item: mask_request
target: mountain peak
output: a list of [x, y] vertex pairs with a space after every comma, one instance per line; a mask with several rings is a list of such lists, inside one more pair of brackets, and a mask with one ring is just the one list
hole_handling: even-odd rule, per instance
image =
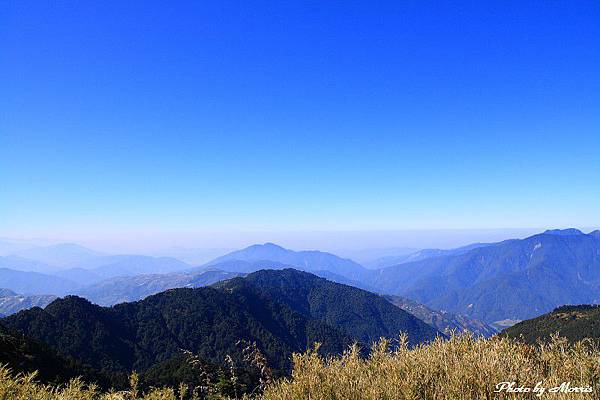
[[267, 242], [261, 245], [257, 245], [255, 246], [260, 246], [268, 248], [279, 249], [284, 249], [283, 247], [271, 242]]
[[559, 236], [569, 236], [580, 235], [584, 235], [584, 233], [577, 229], [573, 228], [568, 228], [566, 229], [558, 229], [546, 230], [543, 234]]
[[[366, 270], [360, 265], [351, 260], [341, 258], [330, 253], [315, 251], [294, 251], [270, 242], [262, 244], [256, 244], [227, 254], [213, 260], [203, 266], [204, 268], [218, 265], [219, 269], [235, 272], [254, 272], [251, 270], [263, 269], [266, 267], [278, 269], [284, 266], [291, 267], [305, 271], [311, 272], [322, 271], [326, 270], [330, 272], [344, 277], [351, 280], [359, 280], [363, 278]], [[242, 270], [237, 269], [240, 262], [252, 263], [254, 265], [242, 265]], [[223, 263], [234, 263], [234, 269], [229, 268], [232, 266]]]
[[592, 236], [596, 238], [600, 239], [600, 230], [595, 230], [591, 232], [588, 235]]
[[291, 253], [291, 250], [286, 249], [283, 247], [271, 242], [267, 242], [262, 244], [259, 243], [251, 245], [243, 249], [242, 249], [232, 253], [250, 251], [264, 250], [267, 251], [290, 251]]

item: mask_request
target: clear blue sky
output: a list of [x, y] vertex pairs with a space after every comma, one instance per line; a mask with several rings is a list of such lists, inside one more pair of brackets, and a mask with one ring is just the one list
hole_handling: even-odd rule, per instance
[[268, 230], [359, 230], [584, 226], [600, 225], [600, 5], [597, 1], [431, 2], [312, 2], [146, 1], [97, 2], [8, 0], [1, 5], [0, 22], [0, 235], [108, 235], [112, 232], [170, 232]]

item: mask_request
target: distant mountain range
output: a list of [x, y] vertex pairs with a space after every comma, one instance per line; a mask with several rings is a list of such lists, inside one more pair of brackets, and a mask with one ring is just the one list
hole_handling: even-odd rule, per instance
[[51, 295], [33, 295], [27, 296], [18, 294], [8, 289], [0, 289], [0, 314], [4, 315], [4, 316], [16, 313], [22, 310], [34, 307], [44, 307], [56, 299], [58, 297]]
[[19, 271], [7, 268], [0, 268], [0, 288], [6, 288], [16, 292], [29, 295], [34, 294], [44, 294], [63, 295], [71, 293], [78, 287], [77, 283], [58, 276], [34, 272]]
[[[392, 247], [388, 248], [367, 248], [349, 249], [345, 248], [336, 250], [331, 252], [342, 257], [351, 259], [357, 262], [363, 266], [370, 269], [376, 269], [383, 266], [378, 265], [378, 260], [389, 258], [401, 257], [418, 252], [421, 249], [404, 247]], [[384, 265], [385, 266], [394, 265], [398, 263], [395, 263]]]
[[94, 256], [85, 260], [72, 263], [59, 267], [50, 265], [16, 256], [0, 257], [0, 286], [23, 294], [50, 294], [59, 296], [78, 293], [80, 289], [113, 277], [134, 276], [145, 274], [164, 274], [191, 269], [190, 265], [176, 259], [167, 257], [155, 257], [136, 255], [115, 255], [111, 256]]
[[218, 258], [204, 265], [204, 267], [212, 267], [217, 265], [221, 270], [226, 265], [235, 265], [240, 262], [246, 262], [242, 265], [247, 270], [241, 271], [234, 271], [231, 269], [224, 269], [234, 272], [251, 272], [247, 268], [249, 263], [262, 268], [269, 263], [275, 262], [282, 266], [287, 266], [309, 272], [324, 270], [340, 275], [353, 280], [360, 280], [365, 278], [369, 274], [368, 270], [352, 260], [339, 257], [329, 253], [317, 251], [293, 251], [271, 243], [267, 243], [260, 245], [256, 245], [250, 246], [244, 249], [232, 252]]
[[235, 250], [232, 248], [202, 248], [196, 249], [192, 248], [172, 247], [148, 253], [148, 255], [159, 257], [172, 257], [191, 265], [202, 265], [222, 255]]
[[137, 255], [105, 255], [72, 244], [23, 249], [0, 258], [0, 289], [0, 314], [0, 339], [0, 363], [6, 363], [18, 373], [39, 369], [43, 382], [63, 382], [79, 374], [102, 385], [125, 387], [129, 371], [137, 370], [147, 386], [178, 382], [182, 376], [198, 378], [181, 350], [189, 350], [200, 357], [203, 367], [211, 369], [216, 377], [229, 373], [222, 363], [226, 354], [233, 357], [234, 363], [249, 381], [257, 379], [244, 365], [242, 347], [254, 341], [278, 374], [289, 373], [292, 353], [304, 351], [315, 342], [321, 343], [321, 354], [339, 354], [355, 341], [365, 348], [381, 337], [394, 338], [406, 331], [411, 345], [427, 342], [451, 330], [471, 332], [488, 337], [496, 333], [499, 326], [511, 326], [500, 333], [526, 342], [547, 341], [556, 331], [573, 342], [588, 337], [600, 344], [600, 307], [592, 305], [571, 306], [567, 304], [600, 304], [600, 230], [586, 234], [576, 229], [549, 230], [523, 239], [513, 239], [497, 243], [475, 244], [451, 250], [428, 249], [377, 260], [370, 270], [351, 260], [320, 251], [293, 251], [271, 243], [255, 245], [227, 254], [201, 266], [193, 266], [174, 258]]
[[[575, 229], [551, 230], [523, 239], [513, 239], [498, 243], [478, 243], [450, 250], [428, 249], [377, 260], [378, 265], [398, 264], [375, 269], [368, 269], [351, 260], [321, 251], [295, 251], [270, 243], [255, 245], [223, 255], [201, 266], [194, 266], [170, 257], [154, 257], [139, 255], [104, 255], [77, 245], [65, 244], [22, 250], [14, 255], [0, 257], [0, 286], [25, 295], [53, 295], [78, 294], [104, 305], [136, 300], [172, 287], [198, 286], [213, 283], [212, 279], [199, 278], [199, 274], [211, 271], [216, 275], [224, 273], [243, 275], [264, 269], [296, 268], [338, 282], [378, 293], [401, 296], [443, 314], [462, 316], [497, 326], [504, 326], [545, 313], [560, 305], [600, 302], [600, 232], [583, 233]], [[35, 261], [23, 256], [36, 257]], [[46, 264], [51, 261], [62, 265]]]
[[58, 271], [62, 268], [53, 266], [37, 261], [24, 258], [14, 255], [6, 256], [0, 257], [0, 268], [5, 268], [13, 270], [29, 272], [48, 273], [53, 273]]
[[29, 248], [12, 253], [12, 255], [26, 259], [40, 262], [51, 266], [62, 267], [70, 264], [84, 262], [92, 258], [101, 256], [103, 254], [73, 243], [63, 243], [53, 245]]
[[405, 263], [419, 261], [436, 257], [448, 256], [462, 254], [474, 249], [490, 245], [491, 244], [480, 243], [477, 243], [453, 249], [424, 249], [392, 256], [385, 256], [369, 262], [367, 266], [373, 269], [378, 269]]
[[407, 263], [378, 270], [368, 283], [384, 293], [401, 295], [420, 302], [432, 308], [470, 316], [490, 323], [495, 321], [508, 319], [519, 320], [535, 317], [563, 304], [595, 303], [600, 299], [600, 232], [596, 231], [586, 234], [574, 229], [549, 231], [520, 240], [511, 240], [476, 248], [460, 254], [429, 258], [421, 261]]
[[95, 257], [82, 262], [72, 263], [68, 265], [69, 268], [62, 270], [57, 274], [67, 277], [73, 272], [83, 274], [86, 283], [90, 283], [104, 279], [120, 276], [131, 276], [143, 274], [161, 274], [182, 271], [191, 267], [189, 264], [170, 257], [155, 257], [139, 255], [112, 255]]
[[12, 255], [18, 252], [36, 247], [47, 245], [48, 243], [47, 241], [41, 240], [14, 239], [0, 238], [0, 256]]
[[237, 260], [226, 260], [208, 264], [188, 270], [187, 272], [204, 272], [214, 270], [241, 273], [249, 273], [264, 269], [283, 269], [292, 267], [293, 266], [276, 261], [269, 260], [249, 261], [235, 259]]
[[221, 363], [226, 355], [240, 356], [239, 340], [256, 342], [267, 358], [269, 364], [280, 371], [289, 370], [291, 352], [303, 351], [315, 342], [322, 342], [321, 351], [325, 354], [338, 354], [355, 340], [363, 342], [383, 336], [396, 337], [401, 330], [407, 332], [412, 344], [434, 339], [440, 333], [428, 325], [376, 295], [348, 286], [338, 284], [295, 270], [256, 272], [245, 278], [235, 278], [212, 287], [192, 289], [172, 289], [133, 303], [126, 303], [107, 308], [94, 305], [82, 298], [72, 296], [56, 300], [43, 309], [33, 308], [2, 319], [1, 323], [12, 330], [17, 330], [32, 338], [47, 343], [64, 356], [70, 356], [103, 371], [111, 372], [146, 371], [154, 364], [168, 359], [185, 348], [212, 362]]
[[194, 288], [211, 285], [219, 281], [232, 278], [238, 276], [238, 273], [221, 271], [208, 271], [200, 273], [181, 273], [140, 275], [109, 278], [76, 291], [77, 295], [84, 297], [96, 304], [105, 306], [109, 306], [120, 303], [140, 300], [146, 297], [169, 289], [178, 288]]

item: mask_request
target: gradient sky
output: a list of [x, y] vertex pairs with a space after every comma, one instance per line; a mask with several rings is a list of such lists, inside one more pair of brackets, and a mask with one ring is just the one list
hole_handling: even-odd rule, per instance
[[88, 237], [161, 233], [193, 236], [195, 232], [456, 229], [600, 226], [600, 4], [596, 1], [433, 2], [419, 1], [361, 2], [155, 1], [94, 2], [3, 1], [0, 16], [0, 236]]

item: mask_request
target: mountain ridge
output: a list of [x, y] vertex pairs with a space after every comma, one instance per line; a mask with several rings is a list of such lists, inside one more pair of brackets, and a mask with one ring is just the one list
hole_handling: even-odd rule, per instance
[[600, 296], [600, 239], [594, 234], [578, 234], [558, 235], [541, 233], [522, 239], [511, 240], [471, 250], [463, 254], [440, 257], [389, 267], [376, 271], [370, 284], [385, 293], [408, 297], [435, 309], [448, 311], [474, 317], [489, 323], [505, 319], [527, 319], [544, 313], [561, 304], [595, 302]]
[[[293, 275], [293, 279], [287, 279], [288, 291], [309, 287], [321, 296], [316, 302], [330, 310], [324, 315], [306, 312], [300, 306], [270, 290], [262, 289], [255, 280], [265, 276], [262, 271], [246, 281], [242, 278], [235, 278], [212, 287], [171, 289], [135, 302], [124, 303], [109, 307], [100, 307], [81, 297], [71, 296], [55, 300], [43, 309], [35, 307], [2, 319], [4, 325], [53, 346], [62, 354], [73, 357], [102, 371], [125, 372], [135, 369], [144, 372], [159, 362], [165, 361], [185, 348], [212, 362], [221, 363], [227, 354], [240, 358], [239, 340], [256, 341], [273, 367], [280, 371], [289, 370], [292, 353], [305, 350], [315, 342], [321, 342], [323, 354], [338, 354], [355, 340], [375, 337], [379, 328], [383, 337], [391, 332], [390, 327], [401, 327], [398, 323], [408, 321], [405, 327], [409, 330], [414, 326], [419, 329], [408, 333], [413, 344], [432, 339], [438, 335], [437, 331], [421, 321], [381, 299], [386, 305], [384, 309], [372, 305], [371, 300], [379, 296], [351, 287], [337, 284], [304, 272], [291, 270], [269, 272], [266, 276]], [[340, 296], [331, 296], [340, 290], [362, 310], [359, 319], [372, 330], [365, 333], [365, 327], [344, 323], [344, 313], [353, 313], [349, 307], [339, 308]], [[384, 318], [383, 325], [374, 322], [378, 318]]]
[[256, 244], [221, 256], [204, 265], [206, 267], [225, 262], [236, 261], [254, 262], [265, 261], [277, 262], [290, 267], [309, 272], [319, 270], [326, 270], [353, 280], [360, 280], [365, 278], [370, 273], [368, 269], [349, 259], [342, 258], [330, 253], [313, 250], [296, 251], [287, 249], [273, 243], [269, 242], [263, 244]]

